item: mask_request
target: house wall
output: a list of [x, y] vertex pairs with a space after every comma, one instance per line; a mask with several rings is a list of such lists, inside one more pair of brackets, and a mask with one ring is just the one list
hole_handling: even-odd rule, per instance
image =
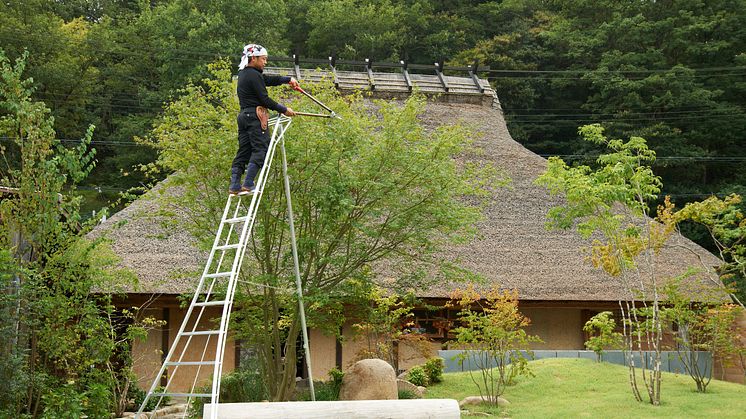
[[[138, 378], [137, 382], [140, 388], [148, 391], [160, 368], [166, 352], [171, 348], [187, 310], [171, 307], [161, 308], [145, 309], [146, 314], [159, 320], [167, 319], [167, 323], [163, 328], [150, 330], [145, 341], [136, 341], [133, 346], [134, 372]], [[167, 377], [173, 380], [169, 388], [170, 392], [185, 392], [190, 391], [197, 375], [195, 388], [208, 384], [213, 372], [213, 366], [181, 366], [177, 369], [171, 366], [167, 371]], [[215, 336], [193, 336], [181, 361], [215, 360], [216, 342]], [[224, 365], [223, 372], [227, 373], [235, 369], [236, 359], [236, 350], [235, 343], [229, 333], [224, 354]], [[215, 324], [212, 319], [219, 319], [221, 314], [220, 308], [209, 307], [203, 316], [197, 330], [213, 330], [218, 328], [220, 324]], [[180, 341], [175, 353], [174, 361], [178, 360], [178, 356], [184, 348], [188, 337], [183, 337]], [[188, 324], [186, 330], [191, 330], [192, 324]], [[164, 343], [164, 333], [168, 340]], [[204, 345], [209, 342], [206, 351]], [[165, 384], [162, 379], [159, 384]]]
[[[714, 377], [718, 379], [742, 384], [746, 384], [746, 371], [744, 363], [746, 363], [746, 356], [743, 360], [739, 357], [725, 358], [715, 356], [714, 365]], [[736, 320], [735, 329], [739, 331], [741, 335], [741, 340], [742, 346], [746, 347], [746, 313], [742, 313]]]
[[407, 370], [415, 366], [424, 364], [428, 358], [432, 357], [437, 355], [437, 351], [443, 346], [440, 342], [430, 342], [424, 346], [416, 346], [405, 343], [399, 345], [398, 352], [399, 357], [398, 361], [400, 370]]
[[[169, 368], [169, 380], [173, 376], [171, 391], [189, 391], [197, 375], [196, 387], [207, 384], [212, 376], [213, 372], [213, 366], [180, 366], [177, 371], [173, 366]], [[183, 361], [198, 361], [202, 359], [207, 361], [215, 359], [217, 336], [193, 336], [183, 357]], [[196, 330], [214, 330], [219, 328], [219, 324], [214, 319], [220, 320], [222, 307], [208, 307], [205, 311]], [[171, 309], [169, 328], [169, 349], [173, 343], [186, 313], [186, 310], [179, 310]], [[223, 372], [227, 373], [235, 369], [236, 359], [235, 343], [229, 333], [225, 348], [223, 364], [224, 364]], [[183, 337], [176, 349], [176, 354], [180, 354], [187, 342], [188, 337]], [[188, 324], [186, 330], [191, 330], [194, 324]], [[179, 360], [176, 356], [174, 360]]]
[[311, 329], [309, 332], [309, 337], [311, 357], [311, 364], [314, 380], [327, 380], [329, 370], [337, 366], [337, 341], [335, 336], [325, 334], [320, 331]]
[[[160, 327], [156, 329], [149, 329], [146, 340], [135, 340], [132, 347], [133, 361], [133, 368], [137, 381], [138, 386], [143, 389], [148, 390], [156, 376], [162, 364], [162, 345], [163, 331]], [[145, 309], [141, 312], [146, 316], [158, 320], [163, 320], [164, 312], [163, 308], [155, 308], [153, 309]]]
[[541, 338], [543, 342], [530, 344], [532, 349], [584, 349], [584, 336], [582, 328], [584, 323], [582, 316], [582, 310], [578, 308], [540, 308], [522, 307], [521, 312], [531, 320], [531, 325], [526, 329], [528, 334], [533, 335], [537, 335]]
[[368, 348], [368, 344], [367, 340], [357, 336], [356, 335], [349, 322], [342, 327], [342, 334], [345, 338], [342, 344], [342, 370], [345, 370], [350, 367], [353, 363], [359, 359], [359, 355], [361, 351]]
[[[530, 318], [532, 323], [528, 330], [529, 334], [538, 335], [544, 342], [532, 344], [532, 349], [577, 350], [584, 350], [584, 336], [582, 327], [589, 310], [586, 304], [568, 304], [564, 305], [555, 303], [551, 305], [529, 306], [522, 306], [521, 311]], [[338, 353], [338, 345], [335, 336], [326, 335], [318, 330], [311, 330], [309, 334], [314, 378], [318, 380], [328, 380], [328, 371], [339, 364], [344, 371], [348, 368], [359, 358], [360, 351], [368, 347], [367, 339], [355, 336], [352, 324], [345, 324], [342, 330], [344, 338], [340, 346], [342, 353]], [[157, 373], [162, 361], [160, 351], [163, 346], [163, 332], [159, 330], [151, 330], [146, 342], [137, 342], [134, 347], [136, 360], [135, 372], [142, 388], [148, 388]], [[401, 344], [398, 349], [400, 371], [425, 362], [427, 356], [422, 356], [419, 349], [407, 344]], [[181, 367], [174, 380], [172, 391], [185, 391], [190, 389], [197, 367]], [[173, 341], [186, 311], [175, 306], [169, 306], [168, 349]], [[206, 337], [193, 337], [189, 350], [185, 356], [185, 360], [199, 360]], [[229, 338], [225, 354], [224, 374], [234, 370], [236, 361], [236, 351], [234, 342]], [[212, 308], [202, 321], [200, 330], [216, 328], [210, 322], [209, 318], [219, 318], [220, 314], [219, 308]], [[202, 366], [197, 385], [205, 385], [211, 376], [212, 368]], [[437, 337], [430, 345], [432, 349], [430, 355], [437, 353], [446, 339]], [[215, 338], [214, 336], [204, 359], [213, 359]], [[163, 318], [164, 308], [158, 308], [148, 311], [155, 317], [159, 319]]]

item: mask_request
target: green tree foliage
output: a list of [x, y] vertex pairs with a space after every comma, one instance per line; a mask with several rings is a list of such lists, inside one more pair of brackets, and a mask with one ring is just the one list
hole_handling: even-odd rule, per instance
[[613, 318], [613, 314], [608, 311], [604, 311], [595, 315], [584, 324], [583, 330], [592, 336], [585, 341], [585, 347], [590, 350], [594, 351], [597, 357], [597, 362], [601, 362], [601, 358], [604, 351], [610, 348], [612, 349], [621, 348], [623, 342], [621, 333], [615, 331], [616, 327], [616, 323]]
[[717, 270], [721, 280], [732, 288], [734, 301], [743, 307], [746, 300], [746, 219], [740, 206], [742, 200], [739, 195], [732, 194], [724, 198], [720, 198], [712, 196], [702, 201], [689, 203], [682, 209], [675, 213], [674, 218], [677, 223], [689, 221], [703, 226], [710, 235], [714, 244], [723, 263]]
[[[0, 168], [0, 184], [4, 187], [0, 202], [0, 311], [3, 315], [0, 319], [0, 417], [107, 417], [115, 408], [117, 398], [127, 394], [120, 386], [130, 372], [120, 364], [137, 329], [122, 326], [108, 296], [92, 293], [111, 279], [109, 268], [115, 261], [113, 253], [97, 241], [91, 242], [80, 238], [93, 224], [81, 224], [79, 212], [80, 197], [76, 196], [75, 187], [93, 167], [93, 151], [88, 149], [94, 127], [89, 128], [79, 147], [63, 147], [56, 136], [50, 111], [44, 104], [31, 99], [31, 80], [23, 78], [26, 62], [23, 57], [12, 64], [0, 49], [0, 135], [12, 139], [11, 144], [0, 147], [3, 164]], [[124, 272], [112, 272], [120, 281], [129, 277]]]
[[[647, 164], [655, 160], [655, 152], [648, 148], [643, 138], [634, 137], [627, 141], [607, 139], [598, 124], [579, 128], [586, 140], [608, 148], [612, 152], [600, 156], [598, 160], [601, 167], [594, 171], [589, 166], [569, 167], [561, 158], [551, 157], [547, 169], [537, 180], [537, 184], [547, 187], [552, 196], [561, 193], [567, 198], [567, 204], [551, 208], [548, 213], [548, 227], [564, 229], [575, 228], [582, 237], [589, 238], [596, 232], [601, 238], [593, 239], [592, 262], [611, 276], [618, 278], [629, 299], [620, 303], [624, 324], [625, 352], [630, 370], [630, 383], [633, 394], [638, 401], [642, 400], [638, 387], [635, 362], [631, 359], [634, 351], [638, 352], [642, 360], [643, 379], [650, 403], [656, 405], [660, 404], [661, 341], [663, 337], [663, 321], [661, 317], [661, 292], [664, 278], [658, 278], [653, 268], [656, 255], [673, 231], [645, 217], [649, 215], [648, 202], [656, 198], [661, 188], [661, 181]], [[643, 355], [643, 350], [653, 351], [652, 359]]]
[[[187, 81], [197, 81], [207, 75], [206, 64], [218, 57], [229, 57], [236, 64], [241, 45], [252, 40], [269, 47], [272, 54], [284, 55], [299, 51], [302, 57], [322, 59], [335, 52], [342, 58], [384, 60], [405, 58], [414, 63], [429, 64], [442, 59], [455, 64], [470, 64], [475, 58], [495, 71], [485, 74], [495, 86], [506, 114], [512, 136], [537, 153], [573, 155], [573, 161], [586, 162], [602, 150], [578, 138], [576, 126], [588, 123], [601, 123], [615, 138], [644, 137], [659, 156], [653, 167], [676, 202], [691, 201], [698, 195], [744, 193], [745, 165], [741, 164], [740, 134], [745, 128], [746, 85], [743, 81], [746, 40], [746, 6], [742, 0], [626, 2], [581, 0], [568, 2], [533, 0], [480, 1], [391, 0], [313, 0], [235, 1], [169, 0], [154, 2], [106, 0], [92, 2], [75, 0], [55, 1], [9, 1], [0, 4], [0, 39], [12, 60], [26, 48], [31, 52], [29, 73], [39, 87], [34, 98], [44, 101], [56, 117], [59, 136], [71, 142], [82, 136], [88, 123], [96, 123], [100, 164], [87, 182], [104, 186], [103, 195], [146, 182], [132, 166], [150, 162], [154, 153], [147, 146], [132, 144], [132, 137], [145, 135], [166, 102], [180, 95], [179, 90]], [[684, 226], [682, 231], [713, 251], [718, 251], [704, 228]]]
[[[403, 104], [376, 102], [377, 113], [370, 114], [360, 96], [342, 97], [329, 85], [307, 87], [318, 97], [338, 112], [344, 120], [296, 119], [285, 136], [296, 220], [301, 271], [310, 325], [336, 334], [343, 320], [343, 302], [360, 301], [373, 276], [372, 265], [385, 259], [401, 287], [424, 286], [421, 269], [433, 267], [429, 256], [444, 243], [468, 237], [481, 210], [460, 198], [484, 196], [489, 173], [456, 164], [454, 158], [471, 143], [467, 132], [460, 126], [447, 126], [427, 134], [417, 120], [423, 105], [422, 97], [415, 95]], [[213, 66], [214, 77], [186, 88], [180, 99], [171, 104], [153, 131], [150, 142], [159, 150], [158, 167], [172, 173], [165, 185], [180, 189], [178, 196], [163, 194], [169, 208], [185, 210], [192, 215], [183, 227], [208, 247], [226, 197], [228, 169], [235, 152], [235, 117], [238, 105], [228, 65], [223, 63]], [[285, 211], [285, 198], [278, 165], [273, 165], [257, 220], [243, 278], [253, 283], [239, 290], [236, 313], [238, 336], [258, 351], [273, 401], [291, 397], [295, 374], [296, 344], [300, 323], [292, 290], [292, 272]], [[315, 106], [302, 98], [288, 101], [296, 110]]]
[[533, 359], [533, 354], [529, 349], [530, 343], [542, 341], [537, 336], [529, 335], [525, 330], [530, 324], [530, 319], [518, 311], [518, 298], [517, 291], [506, 291], [492, 290], [482, 295], [470, 287], [465, 290], [456, 292], [449, 304], [460, 307], [459, 320], [462, 324], [454, 330], [457, 336], [456, 340], [460, 348], [466, 350], [459, 355], [459, 363], [469, 362], [475, 363], [479, 370], [478, 374], [470, 370], [470, 376], [480, 392], [481, 397], [497, 408], [498, 397], [504, 393], [506, 387], [512, 383], [514, 378], [520, 375], [532, 375], [527, 356]]
[[[646, 138], [659, 157], [653, 168], [667, 186], [667, 192], [684, 201], [695, 199], [697, 194], [741, 192], [744, 176], [743, 166], [727, 160], [728, 156], [741, 156], [740, 138], [744, 128], [743, 53], [745, 41], [746, 5], [743, 1], [688, 1], [632, 2], [595, 1], [551, 2], [523, 0], [502, 2], [482, 9], [492, 18], [491, 31], [472, 47], [458, 54], [453, 61], [464, 64], [476, 58], [502, 72], [489, 74], [504, 107], [512, 135], [532, 150], [544, 154], [578, 155], [574, 160], [589, 161], [602, 150], [577, 139], [575, 127], [584, 123], [600, 122], [611, 135], [620, 138], [637, 136]], [[714, 251], [715, 247], [702, 230], [687, 229], [687, 234]]]
[[377, 287], [373, 287], [365, 298], [367, 299], [367, 304], [360, 308], [355, 315], [358, 320], [352, 326], [358, 339], [362, 341], [361, 347], [356, 355], [357, 359], [377, 358], [385, 360], [393, 367], [395, 371], [399, 371], [400, 354], [398, 349], [405, 345], [412, 350], [413, 357], [429, 357], [433, 354], [430, 341], [425, 335], [416, 331], [413, 311], [415, 296], [410, 294], [404, 298]]
[[[643, 364], [643, 378], [650, 402], [660, 404], [660, 355], [666, 312], [662, 304], [665, 300], [664, 291], [673, 279], [660, 277], [654, 270], [658, 254], [671, 236], [677, 232], [678, 223], [684, 220], [706, 221], [710, 226], [717, 224], [723, 237], [738, 237], [740, 217], [731, 212], [732, 207], [716, 199], [709, 200], [705, 205], [693, 204], [676, 213], [668, 197], [658, 209], [658, 218], [650, 220], [648, 204], [656, 199], [663, 185], [649, 165], [655, 160], [655, 152], [648, 148], [645, 140], [634, 136], [628, 142], [607, 139], [600, 125], [582, 126], [579, 131], [588, 141], [607, 147], [611, 152], [598, 158], [599, 169], [593, 170], [587, 166], [569, 167], [559, 157], [550, 158], [547, 171], [538, 178], [537, 183], [546, 186], [552, 194], [563, 193], [567, 199], [567, 204], [553, 208], [548, 213], [549, 227], [566, 229], [575, 228], [583, 237], [590, 238], [594, 233], [601, 236], [593, 240], [591, 261], [612, 277], [619, 278], [620, 284], [629, 296], [629, 301], [620, 302], [624, 324], [624, 336], [630, 370], [630, 384], [637, 400], [641, 400], [633, 361], [629, 358], [634, 351], [638, 352]], [[728, 291], [717, 274], [705, 268], [697, 269], [698, 276], [711, 279], [708, 296], [698, 293], [700, 301], [709, 302], [725, 299]], [[653, 351], [651, 359], [643, 355], [643, 350]], [[686, 277], [694, 272], [682, 272]]]
[[[700, 300], [702, 296], [708, 294], [707, 290], [691, 290], [681, 280], [668, 283], [665, 289], [667, 304], [663, 316], [674, 325], [674, 348], [686, 371], [696, 384], [697, 391], [704, 393], [713, 376], [713, 371], [716, 363], [720, 363], [722, 370], [735, 364], [740, 355], [746, 354], [746, 349], [741, 342], [742, 331], [738, 326], [738, 318], [743, 312], [743, 307], [730, 303], [715, 303], [716, 298], [709, 298], [712, 302], [692, 302], [691, 294], [698, 295]], [[708, 359], [703, 354], [711, 355], [712, 363]]]

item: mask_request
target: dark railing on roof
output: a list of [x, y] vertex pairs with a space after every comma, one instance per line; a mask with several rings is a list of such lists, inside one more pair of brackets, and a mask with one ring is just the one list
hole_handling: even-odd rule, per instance
[[340, 59], [333, 55], [326, 59], [302, 58], [296, 53], [292, 57], [276, 56], [269, 56], [268, 61], [275, 63], [291, 63], [296, 77], [301, 78], [300, 67], [329, 67], [332, 74], [335, 86], [339, 87], [339, 80], [337, 74], [337, 68], [362, 68], [367, 72], [371, 90], [375, 90], [375, 81], [373, 75], [373, 69], [388, 70], [398, 70], [403, 74], [408, 90], [412, 91], [412, 84], [409, 74], [409, 70], [418, 70], [428, 73], [434, 72], [440, 81], [445, 91], [448, 92], [449, 87], [443, 73], [451, 74], [466, 73], [465, 75], [472, 79], [479, 92], [483, 94], [484, 90], [477, 76], [477, 71], [490, 71], [489, 66], [479, 68], [479, 63], [476, 59], [473, 64], [465, 67], [461, 66], [447, 66], [441, 61], [432, 65], [414, 64], [402, 60], [398, 63], [386, 62], [374, 62], [368, 58], [363, 61]]

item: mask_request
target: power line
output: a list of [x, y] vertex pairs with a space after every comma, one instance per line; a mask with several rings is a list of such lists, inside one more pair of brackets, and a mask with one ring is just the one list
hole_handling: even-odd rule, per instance
[[[139, 147], [146, 147], [153, 148], [147, 144], [123, 141], [111, 140], [92, 140], [91, 143], [92, 146], [98, 145], [107, 146]], [[82, 140], [78, 139], [57, 138], [55, 139], [61, 143], [75, 145], [80, 145]], [[0, 136], [0, 140], [5, 141], [14, 141], [19, 137]]]
[[[551, 75], [574, 74], [593, 74], [598, 75], [601, 70], [614, 78], [621, 74], [658, 74], [682, 71], [692, 71], [698, 73], [725, 72], [742, 72], [740, 73], [710, 74], [696, 74], [691, 77], [713, 77], [746, 76], [746, 66], [694, 67], [687, 67], [683, 65], [664, 69], [646, 69], [624, 70], [598, 69], [531, 70], [527, 69], [500, 69], [478, 70], [478, 73], [482, 73], [502, 75], [506, 78], [536, 78], [536, 76], [529, 77], [515, 76], [509, 76], [514, 74]], [[173, 48], [148, 45], [148, 50], [143, 50], [140, 44], [138, 51], [127, 49], [130, 44], [118, 44], [121, 48], [111, 48], [107, 49], [88, 46], [89, 51], [108, 54], [119, 54], [131, 56], [152, 58], [155, 52], [162, 51], [173, 52]], [[233, 53], [228, 54], [212, 51], [188, 50], [179, 48], [179, 55], [169, 57], [167, 61], [176, 61], [194, 63], [205, 63], [205, 60], [184, 57], [184, 54], [213, 58], [232, 58], [235, 62], [241, 55]], [[546, 80], [559, 80], [564, 79], [587, 80], [583, 77], [551, 77]], [[6, 28], [11, 31], [28, 36], [28, 33], [19, 28]], [[15, 41], [17, 37], [0, 36], [0, 40]], [[41, 35], [33, 34], [37, 39], [44, 39]], [[276, 57], [284, 61], [291, 57]], [[443, 69], [447, 71], [448, 67]]]

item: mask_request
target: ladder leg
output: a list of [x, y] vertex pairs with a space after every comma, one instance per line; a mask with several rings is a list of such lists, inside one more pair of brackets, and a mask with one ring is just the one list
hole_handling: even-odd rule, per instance
[[308, 336], [303, 298], [303, 294], [300, 273], [296, 239], [294, 225], [294, 218], [291, 199], [289, 180], [287, 169], [287, 162], [284, 139], [281, 142], [282, 161], [284, 182], [284, 188], [286, 196], [292, 253], [294, 265], [294, 271], [296, 283], [301, 324], [308, 376], [310, 393], [312, 401], [316, 401], [313, 379], [311, 361], [309, 340]]

